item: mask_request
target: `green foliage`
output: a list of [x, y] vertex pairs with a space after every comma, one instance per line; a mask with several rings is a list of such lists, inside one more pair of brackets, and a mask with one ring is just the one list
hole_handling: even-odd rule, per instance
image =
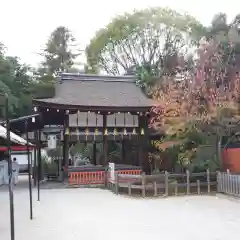
[[[71, 48], [74, 40], [70, 31], [64, 27], [58, 27], [51, 35], [48, 41], [43, 55], [44, 55], [45, 60], [42, 67], [36, 70], [31, 69], [26, 65], [20, 63], [18, 57], [5, 56], [4, 46], [0, 44], [0, 94], [8, 94], [10, 117], [15, 117], [30, 114], [32, 110], [32, 98], [52, 98], [55, 94], [54, 74], [60, 70], [64, 71], [73, 65], [73, 60], [79, 55], [74, 53]], [[1, 118], [5, 112], [1, 110], [0, 116]]]
[[32, 85], [32, 90], [33, 98], [51, 98], [55, 96], [55, 85], [52, 83], [40, 83], [42, 82]]
[[239, 54], [240, 52], [240, 37], [239, 33], [240, 26], [239, 15], [236, 15], [235, 19], [232, 22], [228, 23], [227, 19], [227, 15], [224, 13], [219, 13], [214, 15], [211, 26], [209, 28], [207, 36], [215, 39], [219, 41], [220, 42], [225, 54], [224, 57], [227, 58], [226, 61], [227, 63], [230, 54], [234, 52], [235, 54]]
[[58, 164], [53, 161], [49, 161], [46, 156], [44, 158], [43, 156], [41, 160], [42, 166], [42, 178], [43, 180], [43, 176], [46, 175], [56, 174], [58, 171]]
[[[171, 136], [168, 136], [161, 141], [164, 142], [172, 141], [176, 143], [166, 149], [159, 155], [171, 161], [173, 169], [177, 166], [181, 166], [182, 169], [186, 168], [191, 170], [198, 171], [202, 171], [208, 169], [214, 169], [220, 166], [219, 165], [215, 158], [216, 150], [212, 144], [215, 144], [209, 136], [198, 128], [196, 126], [194, 123], [187, 124], [185, 129], [179, 133]], [[205, 148], [211, 144], [209, 149]], [[211, 149], [211, 151], [208, 150]]]
[[169, 160], [170, 158], [174, 166], [177, 163], [179, 163], [179, 159], [180, 149], [181, 149], [180, 145], [176, 145], [171, 147], [170, 147], [165, 150], [164, 152], [167, 156]]
[[73, 52], [73, 48], [75, 47], [75, 40], [71, 32], [68, 28], [61, 26], [55, 29], [51, 34], [47, 42], [46, 46], [41, 55], [44, 57], [44, 61], [42, 64], [43, 66], [42, 71], [47, 74], [52, 75], [56, 75], [59, 71], [63, 72], [67, 70], [73, 66], [74, 62], [74, 61], [79, 54]]
[[220, 170], [220, 163], [217, 157], [216, 158], [216, 154], [215, 154], [210, 157], [212, 158], [207, 158], [203, 159], [201, 158], [197, 158], [193, 159], [192, 163], [189, 165], [189, 169], [194, 172], [202, 172], [207, 170], [208, 169], [213, 172], [216, 171]]
[[104, 28], [99, 30], [95, 35], [86, 49], [87, 61], [93, 72], [98, 72], [100, 68], [111, 74], [115, 74], [128, 73], [129, 69], [134, 67], [153, 76], [158, 76], [165, 72], [170, 70], [177, 61], [173, 58], [179, 54], [184, 46], [194, 46], [200, 38], [205, 32], [205, 28], [195, 19], [191, 16], [186, 14], [182, 15], [175, 11], [164, 8], [152, 8], [143, 10], [136, 11], [132, 14], [124, 14], [115, 18]]
[[71, 147], [70, 150], [70, 154], [74, 156], [75, 155], [80, 155], [85, 158], [91, 158], [93, 155], [93, 148], [92, 144], [86, 144], [86, 145], [83, 143], [78, 142], [78, 143]]
[[[30, 85], [31, 78], [28, 73], [29, 68], [24, 64], [20, 64], [18, 58], [5, 56], [4, 52], [1, 52], [0, 57], [0, 94], [7, 94], [9, 101], [9, 110], [12, 117], [22, 115], [29, 112], [29, 107], [31, 103], [31, 97], [28, 90], [29, 83]], [[0, 116], [3, 116], [4, 111], [2, 111]]]
[[54, 149], [49, 149], [47, 153], [49, 157], [53, 158], [52, 159], [60, 157], [64, 156], [63, 155], [63, 150], [62, 152], [63, 147], [61, 146], [62, 145], [58, 146]]

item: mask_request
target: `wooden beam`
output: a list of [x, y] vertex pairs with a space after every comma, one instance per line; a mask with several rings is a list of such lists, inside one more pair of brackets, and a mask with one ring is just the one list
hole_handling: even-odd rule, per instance
[[96, 143], [94, 140], [93, 145], [93, 164], [96, 165], [97, 165], [97, 160], [96, 157], [97, 159], [96, 155], [97, 151], [96, 145]]
[[141, 112], [145, 113], [150, 111], [152, 107], [153, 106], [80, 106], [82, 105], [74, 106], [76, 105], [63, 104], [51, 103], [35, 99], [33, 101], [33, 105], [40, 108], [45, 109], [49, 108], [57, 110], [68, 110], [71, 112], [77, 112], [78, 110], [84, 112], [93, 111], [91, 112], [96, 112], [100, 111], [103, 115], [103, 113], [106, 114], [109, 112], [115, 113], [120, 112], [135, 112], [133, 113]]
[[[40, 116], [40, 114], [31, 114], [33, 115], [29, 115], [13, 119], [9, 120], [9, 123], [12, 123], [26, 120], [30, 118], [32, 118]], [[0, 125], [5, 124], [6, 124], [6, 121], [2, 121], [1, 120]]]
[[69, 124], [69, 118], [68, 114], [65, 114], [64, 121], [64, 148], [65, 148], [63, 157], [64, 159], [64, 163], [65, 169], [68, 169], [69, 162], [68, 158], [69, 160], [69, 139], [70, 135]]
[[[103, 140], [104, 156], [104, 166], [107, 166], [108, 162], [108, 148], [107, 135], [104, 135], [104, 131], [103, 133]], [[106, 128], [107, 124], [107, 115], [103, 115], [103, 132]]]
[[[144, 172], [149, 173], [150, 171], [150, 166], [148, 160], [148, 149], [150, 141], [149, 137], [148, 124], [146, 116], [139, 116], [139, 125], [138, 132], [139, 141], [138, 143], [139, 145], [138, 149], [139, 149], [138, 153], [139, 151], [138, 157], [139, 155], [139, 162], [140, 166], [142, 166]], [[142, 129], [144, 130], [144, 134], [141, 134]]]

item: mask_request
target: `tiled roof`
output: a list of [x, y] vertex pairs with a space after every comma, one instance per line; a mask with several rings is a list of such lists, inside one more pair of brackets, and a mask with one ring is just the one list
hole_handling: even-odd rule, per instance
[[76, 74], [71, 74], [65, 73], [60, 75], [56, 84], [56, 95], [54, 98], [42, 99], [36, 99], [35, 101], [39, 102], [66, 105], [96, 107], [140, 107], [144, 108], [150, 107], [154, 105], [152, 100], [147, 98], [142, 92], [140, 88], [135, 84], [136, 80], [133, 76], [110, 76], [98, 75]]

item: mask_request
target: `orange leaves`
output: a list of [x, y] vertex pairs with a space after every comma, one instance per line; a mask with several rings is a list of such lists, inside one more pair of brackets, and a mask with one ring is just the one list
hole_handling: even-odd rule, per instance
[[236, 56], [230, 51], [224, 48], [217, 42], [213, 40], [209, 41], [203, 39], [197, 52], [198, 57], [193, 67], [188, 69], [181, 68], [181, 79], [177, 79], [172, 76], [164, 76], [159, 84], [151, 88], [151, 96], [158, 101], [158, 107], [153, 108], [152, 115], [151, 124], [157, 128], [162, 128], [166, 129], [166, 123], [168, 119], [175, 118], [182, 122], [186, 122], [190, 120], [202, 119], [203, 120], [210, 119], [216, 116], [219, 108], [227, 107], [231, 105], [236, 105], [239, 96], [240, 88], [240, 77], [239, 73], [240, 65], [236, 65]]

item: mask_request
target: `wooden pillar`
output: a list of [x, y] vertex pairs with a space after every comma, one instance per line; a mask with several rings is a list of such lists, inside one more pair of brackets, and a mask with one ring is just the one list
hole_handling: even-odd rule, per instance
[[93, 160], [93, 164], [96, 165], [97, 165], [96, 153], [97, 149], [96, 147], [96, 143], [94, 140], [93, 145], [93, 157], [92, 155]]
[[121, 143], [122, 141], [121, 154], [121, 163], [124, 164], [125, 164], [126, 161], [125, 156], [126, 158], [125, 149], [125, 141], [123, 138], [122, 140]]
[[[138, 122], [139, 120], [138, 137], [138, 145], [139, 143], [138, 149], [139, 165], [142, 166], [144, 172], [149, 173], [150, 173], [150, 165], [148, 161], [148, 157], [149, 139], [149, 135], [147, 117], [144, 115], [140, 116], [139, 115]], [[144, 135], [143, 133], [144, 131]]]
[[68, 162], [69, 156], [69, 143], [70, 137], [69, 122], [69, 118], [68, 114], [65, 114], [64, 117], [64, 134], [63, 139], [64, 137], [63, 152], [63, 160], [65, 168], [66, 169], [68, 169], [69, 161]]
[[[35, 146], [34, 151], [34, 162], [33, 166], [34, 164], [33, 171], [34, 186], [38, 185], [37, 184], [37, 149]], [[34, 140], [36, 146], [37, 144], [38, 139], [37, 141], [38, 138], [37, 135], [38, 134], [37, 131], [34, 131]]]
[[104, 159], [104, 166], [107, 166], [108, 164], [108, 148], [107, 135], [104, 134], [105, 130], [107, 127], [107, 115], [105, 114], [103, 114], [103, 143]]
[[37, 175], [37, 181], [38, 179], [37, 183], [38, 197], [38, 201], [40, 201], [40, 180], [42, 180], [42, 175], [43, 177], [42, 170], [42, 158], [41, 153], [42, 143], [41, 139], [42, 141], [41, 135], [42, 137], [41, 130], [38, 130], [37, 133], [37, 160], [38, 158], [37, 163], [38, 168]]
[[64, 126], [62, 135], [63, 139], [62, 152], [61, 166], [61, 170], [63, 170], [63, 168], [65, 165], [65, 155], [66, 145], [65, 130], [66, 132], [65, 125], [65, 120], [64, 122]]

